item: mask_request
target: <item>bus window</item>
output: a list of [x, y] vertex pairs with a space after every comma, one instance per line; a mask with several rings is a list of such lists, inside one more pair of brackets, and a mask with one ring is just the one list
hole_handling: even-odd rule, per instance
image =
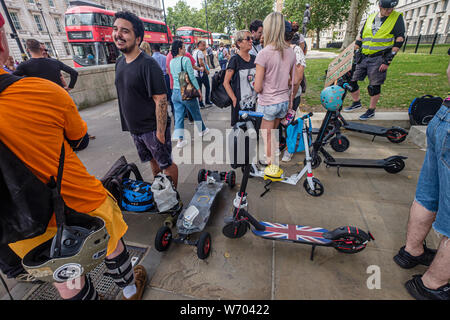
[[72, 43], [73, 53], [73, 58], [75, 62], [82, 66], [96, 65], [95, 64], [95, 48], [94, 43]]
[[116, 63], [116, 61], [119, 55], [119, 52], [117, 48], [114, 43], [105, 43], [106, 47], [105, 49], [106, 53], [107, 63], [110, 64]]
[[180, 31], [176, 31], [176, 35], [179, 36], [191, 36], [193, 35], [193, 31], [191, 30], [178, 30]]

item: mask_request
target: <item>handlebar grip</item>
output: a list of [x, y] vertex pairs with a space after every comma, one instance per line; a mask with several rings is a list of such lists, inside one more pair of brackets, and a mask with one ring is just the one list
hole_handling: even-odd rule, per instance
[[343, 88], [348, 90], [351, 91], [353, 90], [352, 85], [351, 87], [348, 83], [344, 83], [343, 86]]
[[260, 112], [248, 111], [239, 111], [239, 115], [242, 119], [246, 119], [248, 117], [261, 118], [265, 115], [264, 114]]
[[313, 116], [313, 113], [311, 112], [307, 114], [302, 117], [301, 119], [304, 120]]

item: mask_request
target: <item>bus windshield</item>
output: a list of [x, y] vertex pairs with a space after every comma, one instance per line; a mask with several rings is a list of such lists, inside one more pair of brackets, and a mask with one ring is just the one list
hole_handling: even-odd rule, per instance
[[74, 53], [73, 58], [75, 62], [82, 66], [89, 66], [107, 64], [107, 60], [105, 54], [104, 48], [104, 44], [96, 42], [94, 43], [71, 43]]
[[103, 14], [97, 13], [79, 13], [75, 14], [65, 14], [65, 22], [66, 26], [87, 26], [91, 25], [112, 27], [113, 23], [114, 17]]
[[191, 36], [193, 35], [193, 31], [191, 30], [178, 30], [180, 31], [176, 31], [176, 35], [179, 36]]

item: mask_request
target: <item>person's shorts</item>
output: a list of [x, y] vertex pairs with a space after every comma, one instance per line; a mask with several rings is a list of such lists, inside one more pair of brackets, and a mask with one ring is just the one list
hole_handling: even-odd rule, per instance
[[269, 121], [273, 121], [276, 119], [282, 119], [286, 116], [288, 109], [289, 105], [288, 101], [280, 103], [271, 105], [264, 106], [258, 105], [256, 111], [264, 114], [263, 119]]
[[385, 82], [387, 75], [387, 71], [383, 72], [379, 71], [380, 66], [384, 63], [383, 56], [377, 56], [375, 57], [366, 57], [360, 62], [362, 63], [357, 64], [353, 75], [352, 81], [364, 81], [367, 75], [369, 79], [369, 84], [373, 86], [377, 85], [381, 85]]
[[427, 149], [425, 159], [420, 174], [416, 190], [415, 201], [431, 212], [437, 212], [436, 219], [432, 227], [439, 233], [444, 235], [450, 238], [450, 140], [450, 107], [442, 106], [428, 125], [427, 130]]
[[166, 128], [165, 137], [165, 143], [163, 144], [158, 140], [156, 135], [156, 131], [153, 131], [142, 134], [131, 134], [135, 143], [139, 157], [142, 162], [148, 162], [155, 159], [158, 164], [159, 168], [162, 170], [166, 169], [172, 165], [172, 145], [171, 140], [170, 125], [168, 124]]

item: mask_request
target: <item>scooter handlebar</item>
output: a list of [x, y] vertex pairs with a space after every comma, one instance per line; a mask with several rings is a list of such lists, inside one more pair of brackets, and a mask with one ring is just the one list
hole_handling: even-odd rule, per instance
[[249, 117], [257, 118], [261, 118], [265, 115], [264, 114], [260, 112], [248, 111], [239, 111], [239, 116], [244, 120], [245, 120]]
[[345, 89], [349, 90], [350, 91], [354, 90], [353, 89], [352, 86], [347, 83], [344, 83], [342, 87]]

